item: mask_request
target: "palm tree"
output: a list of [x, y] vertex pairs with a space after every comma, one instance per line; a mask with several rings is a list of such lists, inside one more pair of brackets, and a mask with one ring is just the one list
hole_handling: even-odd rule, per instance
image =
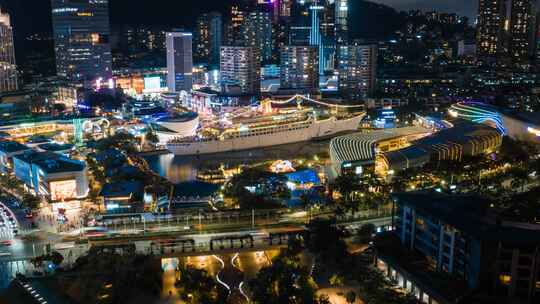
[[517, 188], [519, 187], [521, 192], [523, 192], [525, 186], [529, 180], [529, 176], [527, 172], [527, 170], [521, 168], [515, 167], [517, 168], [513, 168], [508, 172], [512, 179], [512, 188]]
[[359, 181], [357, 176], [352, 174], [343, 174], [339, 176], [338, 176], [334, 182], [334, 187], [346, 200], [351, 199], [351, 195], [354, 190], [358, 185]]
[[354, 201], [352, 195], [355, 190], [358, 189], [359, 183], [358, 176], [351, 174], [341, 174], [334, 182], [334, 188], [341, 194], [342, 198], [341, 204], [343, 208], [349, 211], [352, 211], [354, 218], [354, 214], [358, 209], [358, 203]]

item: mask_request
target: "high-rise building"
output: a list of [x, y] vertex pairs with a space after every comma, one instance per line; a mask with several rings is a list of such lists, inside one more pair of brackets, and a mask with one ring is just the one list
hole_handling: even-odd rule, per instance
[[[465, 303], [540, 303], [540, 287], [537, 282], [540, 275], [540, 240], [537, 228], [537, 224], [522, 214], [527, 213], [520, 207], [511, 207], [503, 212], [493, 207], [493, 200], [475, 195], [454, 195], [426, 191], [392, 194], [392, 225], [394, 229], [378, 249], [377, 267], [387, 275], [397, 280], [423, 303], [446, 303], [459, 302], [466, 297]], [[421, 277], [402, 270], [411, 265], [425, 265], [416, 270], [427, 276]], [[448, 293], [448, 285], [461, 281], [459, 292]], [[411, 251], [421, 258], [412, 258]], [[440, 282], [441, 274], [448, 279]], [[419, 263], [410, 263], [414, 259]], [[430, 279], [437, 283], [430, 284]]]
[[505, 0], [479, 0], [477, 31], [477, 45], [478, 59], [482, 61], [490, 61], [503, 52], [504, 42], [504, 35], [506, 11]]
[[279, 0], [277, 5], [279, 8], [279, 16], [283, 18], [286, 17], [291, 17], [292, 13], [292, 8], [293, 0]]
[[162, 28], [143, 26], [121, 26], [123, 27], [113, 28], [111, 35], [111, 46], [113, 50], [118, 49], [122, 52], [129, 55], [148, 52], [163, 51], [165, 50], [165, 32]]
[[261, 61], [266, 62], [272, 60], [272, 22], [270, 14], [267, 12], [251, 12], [247, 14], [242, 26], [242, 41], [241, 45], [252, 47], [257, 47], [260, 49]]
[[[324, 47], [322, 42], [321, 27], [320, 17], [321, 13], [326, 7], [315, 4], [310, 6], [311, 22], [310, 41], [310, 45], [317, 46], [319, 47], [319, 58], [324, 58]], [[323, 60], [319, 60], [319, 73], [323, 76], [325, 69], [324, 63], [326, 62]]]
[[303, 46], [304, 45], [310, 45], [310, 37], [311, 27], [307, 26], [291, 26], [289, 30], [289, 35], [288, 44], [291, 45]]
[[167, 71], [168, 69], [167, 85], [170, 92], [190, 91], [192, 89], [193, 79], [192, 75], [193, 67], [192, 44], [192, 34], [184, 32], [168, 32], [166, 35], [167, 59]]
[[510, 11], [510, 16], [508, 34], [509, 41], [508, 44], [508, 51], [513, 63], [521, 64], [530, 62], [535, 46], [534, 47], [536, 23], [536, 10], [535, 8], [536, 0], [511, 0]]
[[257, 0], [256, 2], [260, 8], [261, 7], [266, 11], [271, 13], [273, 18], [273, 23], [279, 23], [281, 19], [291, 17], [291, 11], [294, 0]]
[[336, 42], [339, 44], [346, 44], [348, 40], [348, 23], [349, 11], [348, 0], [335, 0], [335, 30]]
[[365, 45], [356, 43], [349, 45], [343, 45], [339, 46], [338, 59], [339, 81], [339, 89], [342, 94], [353, 98], [363, 98], [370, 97], [374, 91], [376, 83], [377, 57], [378, 51], [378, 46], [373, 44]]
[[18, 89], [17, 72], [15, 61], [14, 45], [13, 38], [13, 31], [11, 25], [10, 15], [6, 13], [2, 13], [0, 9], [0, 93], [4, 92], [15, 91]]
[[319, 87], [319, 74], [318, 70], [319, 64], [319, 51], [317, 46], [284, 46], [281, 50], [281, 56], [280, 87], [284, 89], [296, 89], [307, 93], [311, 92]]
[[280, 58], [280, 52], [281, 48], [289, 44], [290, 24], [282, 22], [272, 24], [272, 62], [279, 62]]
[[231, 9], [229, 22], [227, 23], [226, 30], [227, 31], [226, 36], [226, 45], [240, 45], [242, 42], [242, 27], [246, 18], [247, 12], [242, 10], [237, 6], [232, 6]]
[[321, 36], [329, 38], [335, 36], [335, 10], [334, 8], [336, 3], [332, 3], [331, 4], [329, 0], [325, 0], [321, 3], [323, 3], [324, 8], [321, 12], [321, 16], [320, 17], [321, 21], [320, 26]]
[[222, 15], [217, 12], [202, 14], [197, 20], [196, 24], [194, 50], [194, 57], [198, 60], [211, 64], [219, 64], [220, 56], [220, 49], [223, 42], [223, 28]]
[[52, 0], [52, 21], [55, 46], [57, 74], [73, 81], [91, 81], [99, 78], [108, 79], [112, 78], [112, 62], [111, 49], [109, 41], [110, 35], [108, 0]]
[[221, 49], [221, 61], [220, 63], [221, 79], [223, 87], [227, 87], [238, 86], [241, 94], [249, 94], [256, 95], [260, 94], [261, 80], [261, 66], [260, 49], [256, 47], [234, 46], [223, 46]]

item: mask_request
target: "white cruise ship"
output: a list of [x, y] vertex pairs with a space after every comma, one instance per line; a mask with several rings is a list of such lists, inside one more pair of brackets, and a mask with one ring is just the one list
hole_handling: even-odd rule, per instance
[[166, 146], [169, 151], [176, 155], [191, 155], [208, 154], [243, 150], [273, 146], [308, 141], [315, 139], [329, 137], [336, 134], [356, 130], [365, 114], [360, 114], [343, 118], [331, 117], [323, 119], [318, 119], [304, 111], [300, 113], [285, 115], [268, 115], [236, 123], [220, 132], [215, 136], [198, 136], [171, 140]]

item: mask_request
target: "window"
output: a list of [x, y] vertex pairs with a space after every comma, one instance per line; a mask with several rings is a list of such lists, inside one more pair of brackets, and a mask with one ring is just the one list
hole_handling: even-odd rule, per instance
[[506, 285], [506, 286], [510, 285], [510, 284], [512, 280], [511, 276], [507, 274], [500, 274], [499, 277], [499, 281], [502, 285]]

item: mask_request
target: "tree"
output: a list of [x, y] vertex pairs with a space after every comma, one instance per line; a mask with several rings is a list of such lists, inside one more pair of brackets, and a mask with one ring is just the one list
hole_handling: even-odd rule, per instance
[[61, 103], [57, 103], [52, 105], [53, 111], [57, 113], [57, 114], [66, 111], [66, 105]]
[[53, 251], [47, 258], [47, 260], [49, 260], [57, 267], [61, 265], [64, 259], [64, 258], [59, 252], [55, 251]]
[[309, 236], [306, 241], [307, 245], [306, 247], [312, 252], [322, 261], [332, 267], [335, 266], [342, 266], [347, 262], [346, 258], [348, 255], [346, 242], [343, 240], [346, 234], [343, 230], [337, 227], [333, 221], [323, 220], [318, 219], [311, 222], [308, 226], [309, 232]]
[[176, 286], [184, 291], [181, 293], [183, 300], [193, 303], [216, 304], [221, 303], [225, 303], [228, 295], [227, 291], [221, 286], [204, 270], [203, 270], [188, 266], [181, 269], [180, 272], [180, 279], [176, 282]]
[[338, 176], [334, 182], [334, 187], [343, 197], [345, 201], [352, 200], [351, 195], [352, 193], [358, 185], [359, 181], [357, 176], [353, 174], [343, 174], [339, 176]]
[[38, 209], [41, 202], [41, 199], [33, 195], [27, 194], [26, 194], [23, 196], [22, 203], [23, 206], [32, 210]]
[[240, 209], [269, 209], [281, 207], [283, 201], [289, 198], [291, 194], [286, 185], [286, 178], [282, 176], [257, 168], [246, 168], [241, 173], [232, 177], [230, 181], [225, 185], [224, 194], [225, 196], [234, 200], [236, 204], [240, 205]]
[[101, 152], [105, 151], [112, 148], [115, 148], [127, 154], [133, 154], [137, 152], [136, 142], [137, 142], [134, 136], [126, 132], [120, 132], [113, 135], [113, 136], [101, 139], [95, 143], [95, 149]]
[[43, 256], [39, 256], [32, 258], [30, 261], [34, 268], [38, 269], [42, 267], [43, 266], [44, 258]]
[[352, 291], [348, 291], [345, 295], [345, 298], [348, 304], [354, 304], [356, 301], [357, 296], [355, 292], [351, 290]]
[[306, 193], [302, 193], [300, 196], [300, 206], [305, 210], [309, 208], [312, 204], [310, 196]]
[[66, 291], [70, 296], [74, 298], [74, 302], [83, 304], [103, 303], [99, 299], [100, 295], [107, 294], [107, 303], [142, 303], [139, 299], [154, 298], [160, 295], [162, 290], [162, 270], [158, 259], [152, 256], [140, 255], [128, 250], [123, 250], [122, 254], [114, 252], [106, 252], [96, 249], [90, 251], [85, 255], [78, 258], [75, 263], [73, 271], [78, 274], [67, 282]]
[[157, 144], [159, 142], [159, 138], [158, 137], [155, 133], [151, 128], [148, 128], [146, 133], [145, 136], [145, 140], [153, 144]]
[[[254, 279], [249, 282], [250, 289], [252, 292], [252, 302], [258, 304], [272, 304], [276, 303], [295, 304], [314, 303], [312, 304], [326, 303], [324, 297], [319, 298], [316, 295], [317, 286], [306, 268], [300, 265], [299, 257], [295, 256], [288, 256], [281, 254], [273, 260], [273, 263], [269, 266], [262, 268]], [[318, 302], [320, 298], [322, 302]]]
[[330, 285], [336, 287], [341, 286], [343, 285], [345, 280], [343, 276], [337, 274], [333, 274], [329, 279], [329, 281]]
[[374, 224], [363, 224], [357, 232], [357, 238], [360, 242], [364, 243], [368, 243], [372, 239], [372, 235], [376, 232], [376, 228]]
[[508, 175], [512, 176], [512, 180], [511, 184], [512, 188], [520, 188], [520, 191], [523, 192], [525, 186], [529, 180], [529, 176], [527, 170], [517, 167], [516, 167], [509, 170]]

